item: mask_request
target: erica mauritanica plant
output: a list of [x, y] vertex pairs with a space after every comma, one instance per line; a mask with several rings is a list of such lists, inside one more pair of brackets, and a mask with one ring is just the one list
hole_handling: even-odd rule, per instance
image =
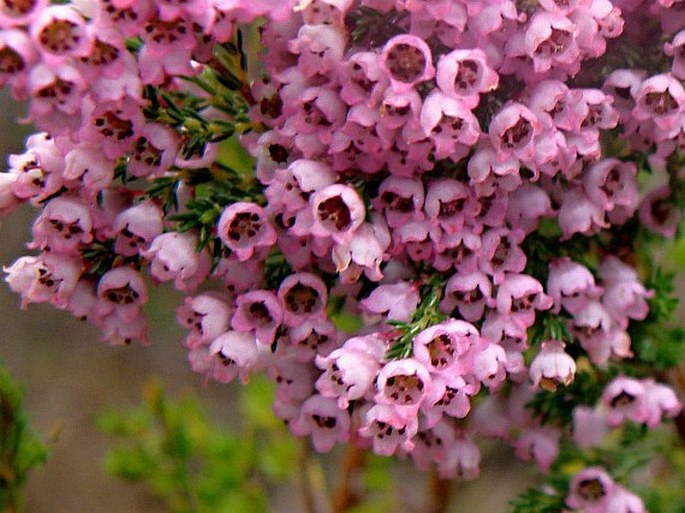
[[[378, 0], [224, 1], [81, 1], [57, 5], [31, 0], [2, 4], [0, 46], [2, 79], [18, 99], [28, 101], [29, 116], [41, 132], [28, 138], [26, 153], [9, 157], [10, 170], [0, 176], [0, 209], [6, 213], [24, 201], [39, 209], [27, 255], [6, 268], [8, 285], [28, 303], [48, 302], [100, 327], [108, 344], [147, 343], [147, 286], [170, 282], [187, 296], [177, 310], [192, 369], [223, 383], [262, 372], [276, 382], [274, 411], [297, 436], [308, 436], [319, 452], [346, 443], [384, 455], [401, 455], [447, 479], [478, 477], [480, 438], [501, 438], [551, 477], [545, 492], [531, 492], [517, 503], [520, 511], [640, 512], [646, 507], [628, 488], [632, 453], [651, 458], [666, 446], [648, 444], [657, 425], [681, 412], [674, 368], [680, 364], [679, 332], [667, 325], [676, 305], [668, 277], [653, 268], [648, 249], [658, 236], [675, 236], [685, 201], [681, 153], [685, 99], [681, 58], [685, 20], [679, 2], [586, 0], [558, 2]], [[228, 162], [238, 139], [253, 157]], [[351, 315], [361, 322], [341, 323]]]

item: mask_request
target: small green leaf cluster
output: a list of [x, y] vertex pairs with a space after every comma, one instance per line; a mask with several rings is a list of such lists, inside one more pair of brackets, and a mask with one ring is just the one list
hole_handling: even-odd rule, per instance
[[41, 465], [46, 461], [48, 454], [48, 448], [31, 425], [22, 405], [22, 394], [19, 388], [13, 381], [0, 361], [0, 511], [6, 511], [19, 512], [23, 510], [23, 500], [22, 491], [31, 470]]
[[270, 413], [271, 389], [266, 381], [257, 380], [245, 392], [240, 409], [245, 425], [239, 433], [214, 426], [195, 399], [189, 398], [174, 400], [167, 397], [157, 381], [150, 382], [145, 391], [145, 401], [140, 407], [124, 412], [112, 410], [101, 415], [97, 422], [102, 431], [119, 439], [119, 444], [108, 452], [104, 461], [108, 473], [126, 481], [144, 483], [152, 494], [161, 499], [171, 513], [213, 513], [242, 511], [267, 512], [267, 485], [290, 476], [293, 467], [292, 462], [296, 457], [296, 445]]
[[685, 356], [685, 330], [679, 327], [669, 326], [681, 300], [675, 294], [673, 282], [674, 273], [666, 273], [657, 268], [647, 282], [646, 286], [654, 291], [654, 295], [649, 301], [649, 316], [642, 322], [632, 324], [629, 330], [637, 360], [659, 371], [679, 365]]
[[427, 278], [420, 288], [420, 294], [421, 302], [412, 317], [411, 322], [391, 321], [387, 322], [399, 332], [386, 355], [387, 359], [399, 359], [411, 357], [412, 347], [414, 337], [425, 329], [444, 320], [446, 316], [440, 311], [440, 301], [442, 297], [445, 283], [443, 277], [436, 273]]

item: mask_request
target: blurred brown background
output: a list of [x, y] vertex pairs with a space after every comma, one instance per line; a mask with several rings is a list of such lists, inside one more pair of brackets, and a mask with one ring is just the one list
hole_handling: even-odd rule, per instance
[[[141, 487], [127, 484], [108, 477], [103, 470], [102, 459], [111, 440], [97, 430], [93, 419], [108, 407], [123, 409], [140, 403], [144, 384], [154, 375], [159, 376], [168, 395], [177, 396], [188, 389], [201, 398], [203, 404], [222, 425], [235, 426], [238, 421], [233, 407], [238, 387], [203, 383], [202, 379], [190, 371], [180, 341], [183, 333], [174, 322], [174, 306], [180, 297], [168, 289], [158, 291], [151, 300], [152, 320], [151, 334], [152, 346], [109, 347], [101, 342], [96, 329], [46, 305], [31, 305], [27, 311], [20, 311], [18, 297], [11, 293], [3, 280], [0, 286], [0, 356], [16, 380], [25, 387], [25, 405], [38, 431], [47, 435], [57, 429], [61, 431], [46, 465], [32, 474], [28, 486], [27, 513], [161, 513], [165, 510]], [[535, 469], [530, 465], [512, 462], [511, 453], [500, 445], [485, 452], [482, 478], [476, 482], [458, 484], [451, 511], [476, 511], [480, 513], [502, 513], [508, 510], [506, 502], [535, 478]], [[23, 246], [30, 236], [30, 224], [36, 210], [22, 208], [0, 222], [0, 265], [8, 265], [24, 252]], [[397, 464], [396, 471], [400, 494], [395, 512], [427, 512], [424, 499], [425, 478], [406, 464]], [[24, 138], [30, 131], [29, 127], [16, 125], [15, 119], [24, 114], [24, 108], [3, 97], [0, 101], [3, 135], [0, 139], [0, 155], [22, 152]], [[274, 512], [292, 513], [303, 509], [296, 483], [288, 483], [277, 490], [271, 498]], [[326, 467], [334, 473], [336, 453], [326, 459]]]

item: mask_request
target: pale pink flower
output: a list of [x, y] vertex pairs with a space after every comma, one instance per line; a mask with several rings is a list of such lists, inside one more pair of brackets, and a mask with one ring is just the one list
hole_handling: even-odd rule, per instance
[[320, 278], [312, 274], [306, 273], [297, 273], [289, 276], [283, 280], [278, 290], [278, 297], [284, 306], [284, 323], [288, 326], [293, 327], [304, 321], [324, 318], [328, 294], [326, 286]]
[[570, 486], [569, 494], [566, 498], [566, 504], [570, 507], [576, 509], [581, 509], [587, 513], [605, 513], [609, 498], [613, 493], [616, 486], [613, 480], [603, 468], [599, 467], [588, 467], [575, 475], [571, 481]]
[[124, 210], [117, 215], [112, 226], [115, 238], [115, 251], [124, 256], [133, 256], [146, 247], [163, 231], [162, 212], [153, 202], [145, 201]]
[[233, 331], [228, 331], [214, 339], [209, 348], [209, 353], [213, 358], [208, 374], [211, 378], [222, 383], [228, 383], [238, 377], [242, 382], [247, 383], [251, 368], [257, 363], [258, 357], [257, 343], [253, 334]]
[[567, 386], [574, 380], [576, 369], [576, 364], [574, 359], [564, 351], [565, 344], [557, 340], [547, 340], [542, 343], [540, 352], [535, 357], [530, 366], [530, 377], [535, 389], [539, 386], [548, 391], [556, 391], [559, 385]]
[[382, 284], [375, 288], [371, 294], [360, 302], [360, 306], [366, 311], [372, 314], [384, 314], [388, 319], [398, 321], [409, 322], [420, 300], [417, 285], [404, 281], [400, 281], [392, 284]]
[[671, 191], [670, 186], [666, 185], [652, 190], [645, 195], [639, 209], [639, 215], [641, 223], [649, 230], [657, 234], [670, 238], [675, 236], [678, 226], [682, 218], [682, 214], [681, 210], [675, 207], [671, 200]]
[[208, 345], [217, 337], [228, 330], [231, 308], [222, 297], [213, 293], [204, 293], [194, 297], [186, 297], [183, 304], [176, 309], [176, 319], [179, 324], [191, 330], [185, 338], [184, 343], [190, 350], [203, 345]]
[[393, 88], [399, 91], [409, 90], [416, 84], [433, 78], [435, 74], [435, 69], [432, 63], [432, 57], [430, 49], [424, 40], [413, 35], [406, 34], [392, 37], [385, 45], [381, 54], [381, 60], [384, 67], [387, 71]]
[[45, 207], [33, 226], [33, 240], [29, 246], [33, 248], [48, 248], [52, 251], [64, 253], [74, 253], [80, 244], [86, 244], [92, 241], [93, 237], [91, 232], [92, 226], [90, 211], [80, 198], [65, 196], [61, 196], [50, 201]]
[[140, 251], [141, 256], [150, 261], [150, 272], [154, 281], [159, 282], [173, 281], [176, 289], [186, 292], [193, 292], [207, 277], [211, 267], [211, 259], [206, 249], [198, 250], [199, 237], [191, 232], [180, 233], [176, 232], [169, 232], [157, 236], [147, 249]]
[[266, 290], [253, 290], [244, 294], [239, 295], [236, 300], [236, 309], [231, 320], [231, 327], [238, 331], [254, 331], [257, 342], [268, 345], [274, 342], [277, 330], [283, 320], [283, 309], [281, 303], [274, 293]]
[[290, 423], [290, 430], [298, 436], [311, 435], [314, 448], [319, 452], [329, 452], [337, 442], [344, 443], [349, 440], [350, 432], [350, 417], [347, 411], [338, 407], [335, 400], [318, 395], [313, 395], [304, 401], [301, 408], [300, 415]]
[[524, 461], [529, 461], [534, 459], [542, 472], [548, 473], [552, 464], [557, 457], [559, 450], [559, 444], [561, 436], [561, 431], [557, 428], [553, 426], [526, 427], [513, 444], [516, 456]]
[[23, 309], [27, 308], [28, 304], [34, 302], [40, 303], [49, 301], [59, 307], [66, 306], [80, 279], [82, 265], [80, 259], [65, 255], [48, 253], [38, 257], [30, 256], [19, 257], [10, 267], [2, 267], [6, 275], [5, 280], [9, 285], [12, 291], [21, 295]]
[[460, 99], [467, 108], [475, 108], [479, 102], [480, 93], [486, 93], [498, 87], [499, 78], [496, 72], [489, 66], [486, 53], [479, 49], [457, 49], [440, 57], [437, 67], [436, 80], [438, 86], [444, 94]]
[[148, 302], [147, 288], [141, 274], [131, 267], [125, 266], [112, 269], [105, 273], [98, 282], [97, 293], [99, 301], [95, 309], [99, 317], [115, 313], [125, 320], [133, 320], [138, 316], [143, 305]]
[[400, 448], [410, 453], [414, 447], [412, 439], [418, 430], [418, 423], [416, 418], [405, 419], [398, 414], [393, 406], [384, 404], [376, 404], [365, 413], [365, 422], [358, 432], [363, 437], [372, 439], [374, 453], [381, 455], [390, 456]]
[[640, 381], [636, 379], [623, 376], [619, 376], [614, 379], [606, 386], [602, 397], [602, 401], [607, 410], [607, 424], [610, 426], [619, 426], [627, 420], [639, 423], [647, 422], [650, 414], [647, 401], [647, 391], [645, 385]]
[[340, 408], [347, 408], [349, 402], [363, 397], [371, 388], [380, 368], [386, 349], [385, 340], [378, 334], [370, 334], [348, 339], [342, 347], [333, 351], [327, 356], [316, 356], [316, 366], [324, 371], [316, 382], [316, 389], [325, 397], [337, 398]]
[[263, 208], [252, 202], [237, 202], [226, 208], [222, 213], [217, 226], [218, 236], [225, 245], [234, 252], [240, 261], [248, 260], [258, 248], [271, 247], [276, 241], [276, 233], [266, 216]]

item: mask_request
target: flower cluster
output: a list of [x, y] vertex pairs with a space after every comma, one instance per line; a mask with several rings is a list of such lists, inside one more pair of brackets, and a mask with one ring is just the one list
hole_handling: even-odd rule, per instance
[[[310, 436], [317, 451], [329, 451], [337, 442], [357, 443], [383, 455], [402, 454], [446, 477], [477, 477], [480, 458], [475, 436], [493, 436], [510, 441], [517, 455], [549, 470], [568, 431], [527, 408], [534, 395], [571, 386], [581, 364], [595, 369], [606, 388], [594, 407], [575, 407], [573, 439], [588, 448], [627, 420], [653, 427], [682, 410], [674, 391], [650, 378], [615, 376], [610, 366], [633, 357], [630, 326], [647, 318], [654, 291], [643, 286], [624, 238], [637, 224], [667, 237], [676, 233], [681, 176], [672, 170], [685, 141], [685, 52], [685, 19], [677, 3], [660, 0], [483, 1], [421, 0], [187, 0], [104, 0], [54, 4], [32, 0], [3, 4], [0, 13], [0, 80], [29, 105], [29, 118], [42, 132], [28, 138], [25, 153], [9, 157], [10, 170], [0, 175], [0, 212], [7, 213], [24, 201], [39, 209], [28, 248], [36, 251], [6, 268], [8, 282], [24, 303], [48, 302], [100, 327], [108, 343], [147, 342], [147, 274], [154, 285], [167, 281], [187, 296], [176, 311], [193, 370], [224, 383], [262, 371], [276, 381], [275, 411], [297, 436]], [[639, 499], [614, 483], [602, 469], [591, 468], [575, 477], [566, 505], [586, 511], [634, 511]], [[630, 49], [639, 48], [644, 25], [671, 39], [639, 70]], [[254, 169], [244, 173], [222, 160], [226, 142], [238, 137], [254, 158]], [[637, 175], [647, 164], [666, 178], [640, 200]], [[264, 49], [255, 60], [241, 46], [250, 37]], [[342, 314], [363, 320], [360, 327], [344, 325]]]

